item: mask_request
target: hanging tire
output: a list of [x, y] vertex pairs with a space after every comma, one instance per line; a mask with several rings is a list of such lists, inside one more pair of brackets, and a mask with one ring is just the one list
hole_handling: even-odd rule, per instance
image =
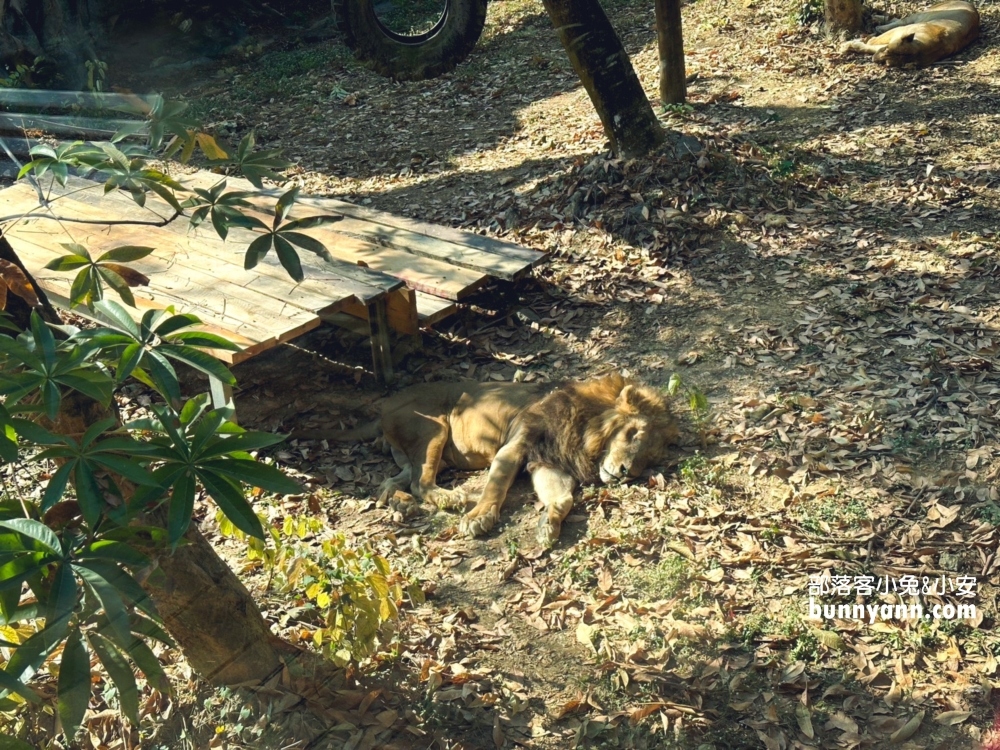
[[333, 0], [337, 22], [347, 44], [359, 59], [370, 62], [378, 73], [397, 80], [417, 81], [437, 77], [451, 70], [471, 53], [484, 28], [487, 8], [487, 0], [446, 0], [442, 16], [427, 30], [415, 35], [400, 34], [391, 29], [380, 20], [375, 7], [377, 0]]

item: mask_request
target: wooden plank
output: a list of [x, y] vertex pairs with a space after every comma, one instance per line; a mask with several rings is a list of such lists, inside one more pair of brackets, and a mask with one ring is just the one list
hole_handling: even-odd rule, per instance
[[[428, 258], [419, 258], [410, 253], [380, 246], [338, 233], [336, 224], [304, 231], [321, 241], [340, 262], [333, 264], [337, 274], [361, 283], [365, 279], [373, 283], [372, 273], [379, 273], [379, 282], [389, 276], [405, 281], [408, 286], [448, 299], [461, 299], [485, 284], [488, 278], [485, 274], [468, 270]], [[150, 212], [134, 204], [130, 197], [120, 194], [108, 194], [107, 199], [115, 201], [115, 214], [122, 213], [122, 218], [150, 220]], [[71, 200], [83, 202], [98, 208], [104, 197], [86, 190], [72, 194]], [[332, 265], [316, 259], [312, 261], [306, 251], [299, 254], [304, 268], [319, 273]], [[230, 232], [231, 242], [245, 246], [257, 236], [251, 231], [233, 228]], [[155, 216], [169, 216], [173, 212], [166, 204], [152, 196], [147, 196], [147, 206], [158, 205]], [[321, 209], [301, 207], [293, 214], [299, 217], [329, 213]], [[176, 222], [166, 227], [175, 233], [187, 232], [187, 222]], [[261, 262], [280, 268], [280, 262], [272, 252]], [[66, 205], [67, 199], [63, 197], [53, 208], [58, 214], [67, 215], [65, 210], [58, 207]], [[271, 216], [261, 211], [248, 211], [269, 224]], [[77, 180], [67, 184], [69, 190], [81, 190], [82, 181]], [[366, 304], [375, 296], [360, 293], [356, 295]], [[214, 238], [214, 230], [208, 228], [199, 232], [211, 232]], [[381, 286], [387, 287], [390, 282], [384, 281]]]
[[377, 300], [368, 305], [368, 317], [370, 342], [373, 358], [373, 370], [378, 382], [383, 385], [391, 383], [393, 379], [393, 361], [384, 300]]
[[[263, 331], [257, 332], [245, 325], [241, 333], [236, 333], [228, 320], [216, 320], [207, 315], [200, 314], [201, 324], [187, 329], [217, 334], [241, 347], [240, 351], [207, 350], [212, 356], [230, 365], [238, 364], [277, 345], [277, 339]], [[67, 310], [70, 309], [70, 285], [73, 277], [64, 278], [53, 271], [43, 271], [35, 278], [53, 303]], [[164, 310], [172, 305], [176, 310], [180, 305], [160, 294], [160, 299], [148, 299], [142, 295], [142, 290], [136, 290], [136, 308], [125, 307], [134, 320], [139, 321], [147, 310]], [[16, 249], [19, 257], [30, 257], [31, 252], [41, 250], [24, 241], [17, 243]], [[91, 317], [87, 309], [74, 308], [74, 312], [85, 317]], [[192, 312], [187, 305], [187, 312]]]
[[[547, 254], [513, 243], [462, 230], [427, 223], [332, 198], [316, 196], [300, 196], [298, 203], [341, 213], [354, 219], [455, 244], [497, 257], [497, 262], [516, 260], [525, 266], [520, 274], [524, 273], [547, 258]], [[203, 172], [183, 176], [180, 180], [199, 187], [210, 187], [218, 180], [218, 176]], [[228, 185], [238, 190], [255, 190], [249, 182], [242, 178], [227, 177]], [[275, 196], [282, 194], [283, 190], [266, 190], [264, 194]], [[505, 278], [499, 274], [491, 273], [486, 267], [468, 266]]]
[[[271, 280], [239, 268], [239, 275], [219, 264], [203, 264], [203, 270], [184, 264], [185, 260], [199, 260], [198, 253], [187, 255], [161, 242], [156, 253], [128, 264], [150, 278], [149, 293], [165, 292], [185, 301], [196, 310], [228, 311], [238, 318], [262, 329], [274, 332], [279, 341], [287, 340], [315, 326], [316, 312], [303, 307], [283, 293], [285, 288], [260, 288], [259, 282]], [[160, 231], [152, 232], [125, 225], [109, 227], [107, 233], [94, 225], [77, 225], [74, 233], [79, 243], [90, 247], [92, 257], [97, 257], [105, 250], [118, 245], [179, 239], [174, 235]], [[12, 239], [26, 238], [38, 245], [50, 249], [55, 258], [67, 252], [58, 243], [63, 238], [35, 225], [50, 223], [35, 221], [16, 226], [7, 236]], [[317, 296], [309, 301], [321, 305], [329, 301], [327, 297]], [[288, 289], [295, 290], [294, 280], [288, 279], [284, 283]]]
[[[41, 115], [0, 112], [0, 131], [19, 134], [27, 130], [37, 130], [60, 137], [91, 139], [108, 139], [115, 135], [122, 127], [133, 125], [139, 121], [122, 119], [75, 116]], [[143, 136], [141, 131], [135, 135]]]
[[[513, 281], [529, 272], [532, 266], [544, 260], [545, 255], [514, 244], [395, 216], [334, 199], [311, 196], [300, 196], [297, 201], [296, 216], [341, 213], [346, 219], [325, 228], [329, 231], [434, 260], [445, 262], [449, 265]], [[256, 191], [244, 178], [227, 178], [227, 189], [253, 190], [258, 196], [250, 200], [259, 206], [266, 205], [265, 196], [272, 201], [285, 191], [275, 190]], [[200, 174], [183, 176], [182, 181], [197, 187], [206, 188], [218, 183], [218, 176]], [[410, 283], [411, 278], [398, 273]], [[430, 289], [430, 293], [441, 294]], [[411, 283], [414, 288], [421, 288]]]
[[26, 108], [55, 108], [66, 109], [74, 107], [90, 110], [111, 110], [128, 108], [139, 111], [153, 108], [162, 98], [159, 94], [122, 94], [110, 92], [92, 92], [33, 89], [19, 89], [5, 88], [0, 91], [0, 108], [7, 110], [14, 110]]
[[[393, 330], [404, 335], [415, 335], [419, 333], [420, 322], [418, 316], [415, 294], [414, 290], [404, 289], [392, 293], [386, 297], [386, 312], [388, 325]], [[368, 321], [368, 306], [361, 304], [354, 300], [347, 300], [338, 310], [361, 320]], [[324, 320], [328, 319], [333, 310], [324, 310], [321, 314]]]
[[[220, 354], [218, 358], [235, 363], [244, 360], [278, 344], [279, 336], [266, 326], [269, 321], [245, 320], [240, 316], [231, 314], [229, 307], [214, 309], [202, 307], [165, 289], [141, 287], [133, 289], [139, 310], [131, 311], [138, 319], [146, 309], [164, 309], [171, 305], [179, 312], [190, 312], [196, 314], [205, 325], [206, 329], [228, 338], [244, 347], [241, 352]], [[44, 269], [45, 263], [66, 253], [61, 247], [57, 250], [36, 244], [25, 236], [12, 237], [15, 250], [43, 288], [62, 306], [69, 308], [70, 287], [74, 276]], [[294, 331], [286, 329], [282, 332], [285, 336], [298, 335], [319, 325], [318, 315], [313, 320], [303, 321]]]
[[[381, 296], [384, 291], [375, 287], [351, 282], [325, 268], [312, 272], [311, 277], [300, 283], [295, 282], [273, 257], [250, 271], [243, 269], [243, 255], [235, 244], [226, 244], [213, 233], [202, 232], [195, 235], [169, 231], [165, 228], [122, 225], [80, 224], [66, 224], [74, 235], [94, 238], [97, 246], [107, 249], [118, 244], [155, 245], [158, 251], [151, 257], [173, 258], [180, 265], [209, 273], [224, 274], [228, 281], [264, 294], [276, 300], [315, 312], [338, 302], [344, 297], [356, 295], [365, 302]], [[64, 197], [54, 207], [62, 216], [92, 220], [120, 218], [120, 200], [111, 200], [109, 205], [99, 206], [99, 197], [94, 204], [77, 201], [77, 197], [86, 193], [75, 193], [72, 198]], [[59, 225], [47, 219], [30, 221], [39, 233], [50, 234]], [[13, 189], [0, 191], [0, 206], [6, 206]], [[390, 277], [392, 287], [402, 288], [403, 283]], [[144, 210], [132, 203], [133, 209]]]
[[[309, 289], [329, 299], [355, 295], [364, 305], [384, 294], [403, 287], [405, 282], [395, 277], [358, 266], [355, 262], [340, 260], [329, 263], [301, 250], [299, 256], [307, 279], [298, 285], [303, 289]], [[149, 221], [172, 215], [172, 209], [155, 195], [147, 196], [147, 208], [140, 207], [127, 195], [119, 191], [103, 195], [101, 190], [83, 190], [90, 182], [71, 177], [64, 194], [72, 197], [62, 197], [53, 207], [57, 214], [90, 218], [108, 218], [112, 212], [117, 219]], [[209, 223], [197, 230], [191, 230], [187, 219], [181, 218], [161, 228], [182, 238], [193, 238], [204, 245], [197, 250], [240, 267], [240, 273], [247, 273], [242, 267], [245, 249], [256, 235], [246, 231], [232, 230], [230, 242], [223, 242]], [[272, 250], [251, 273], [257, 273], [294, 283]], [[96, 210], [89, 213], [72, 205], [70, 201], [82, 203]], [[65, 209], [77, 209], [80, 214], [67, 214]]]
[[416, 293], [416, 301], [418, 318], [421, 326], [430, 326], [454, 313], [457, 309], [457, 305], [453, 302], [418, 291]]

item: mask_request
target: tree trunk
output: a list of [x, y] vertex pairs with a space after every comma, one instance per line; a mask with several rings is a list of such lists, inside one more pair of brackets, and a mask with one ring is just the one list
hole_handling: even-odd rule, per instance
[[825, 0], [825, 21], [827, 32], [837, 36], [856, 32], [861, 30], [863, 26], [863, 5], [861, 0]]
[[13, 70], [17, 64], [32, 65], [36, 57], [42, 57], [48, 63], [47, 67], [58, 79], [52, 82], [59, 88], [79, 88], [86, 80], [85, 62], [96, 58], [95, 37], [108, 13], [113, 9], [107, 0], [0, 0], [0, 61]]
[[644, 155], [660, 144], [665, 137], [620, 40], [598, 0], [542, 0], [574, 68], [593, 102], [613, 149], [620, 157], [631, 158]]
[[655, 12], [660, 70], [660, 96], [662, 105], [673, 104], [684, 104], [686, 97], [686, 83], [680, 0], [655, 0]]
[[[276, 649], [277, 639], [270, 631], [250, 593], [192, 523], [181, 546], [173, 553], [165, 552], [156, 559], [163, 576], [153, 575], [143, 585], [153, 600], [168, 632], [177, 643], [194, 671], [214, 684], [235, 684], [264, 680], [282, 668], [282, 662]], [[152, 525], [166, 527], [166, 512], [158, 511], [148, 519]]]
[[[159, 570], [142, 583], [163, 619], [167, 631], [179, 646], [195, 672], [216, 684], [234, 684], [263, 680], [282, 667], [277, 647], [281, 643], [271, 633], [251, 595], [239, 579], [192, 524], [176, 552], [163, 551], [156, 559]], [[69, 392], [64, 396], [54, 428], [62, 434], [82, 434], [90, 425], [110, 415], [103, 406], [77, 392]], [[39, 296], [42, 316], [50, 322], [60, 323], [58, 315], [5, 237], [0, 237], [0, 258], [14, 263], [24, 272]], [[19, 327], [26, 329], [30, 326], [30, 307], [12, 292], [8, 297], [7, 311]], [[145, 523], [166, 528], [165, 510], [150, 513]], [[132, 485], [120, 477], [114, 478], [124, 495], [131, 495]]]

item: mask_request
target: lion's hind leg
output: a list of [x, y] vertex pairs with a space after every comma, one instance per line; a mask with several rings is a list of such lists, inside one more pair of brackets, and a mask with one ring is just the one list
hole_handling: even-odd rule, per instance
[[545, 506], [544, 515], [539, 519], [538, 532], [539, 542], [546, 547], [552, 546], [559, 538], [562, 522], [569, 513], [573, 503], [573, 494], [575, 487], [575, 480], [569, 475], [557, 469], [542, 466], [533, 468], [531, 472], [532, 482], [535, 493]]
[[421, 436], [407, 449], [406, 456], [413, 473], [410, 483], [412, 494], [422, 501], [431, 503], [442, 509], [464, 509], [466, 498], [465, 492], [460, 489], [447, 490], [437, 486], [436, 478], [441, 466], [443, 453], [450, 437], [450, 428], [446, 418], [415, 415], [427, 422], [422, 425]]

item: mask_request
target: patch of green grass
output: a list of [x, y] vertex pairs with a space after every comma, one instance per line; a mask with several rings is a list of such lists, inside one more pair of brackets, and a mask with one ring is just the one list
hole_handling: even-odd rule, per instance
[[348, 47], [338, 43], [322, 43], [285, 50], [278, 50], [264, 54], [249, 65], [246, 72], [234, 78], [233, 95], [235, 99], [255, 99], [272, 97], [287, 93], [288, 89], [288, 82], [313, 71], [331, 68], [341, 68], [355, 61]]
[[798, 519], [803, 528], [815, 534], [823, 534], [828, 533], [830, 527], [851, 529], [860, 527], [863, 522], [869, 519], [868, 511], [863, 502], [856, 498], [843, 498], [840, 494], [820, 500], [804, 503], [802, 507], [802, 512]]
[[978, 514], [980, 518], [996, 526], [1000, 526], [1000, 506], [991, 501], [986, 501], [978, 510]]
[[678, 470], [679, 475], [683, 482], [690, 486], [702, 485], [715, 486], [722, 484], [726, 470], [720, 465], [712, 462], [700, 452], [692, 456], [683, 460], [680, 464]]
[[655, 566], [641, 566], [628, 569], [628, 579], [631, 587], [644, 598], [651, 600], [664, 599], [672, 597], [689, 585], [692, 579], [692, 573], [689, 561], [680, 554], [669, 554], [661, 559]]

